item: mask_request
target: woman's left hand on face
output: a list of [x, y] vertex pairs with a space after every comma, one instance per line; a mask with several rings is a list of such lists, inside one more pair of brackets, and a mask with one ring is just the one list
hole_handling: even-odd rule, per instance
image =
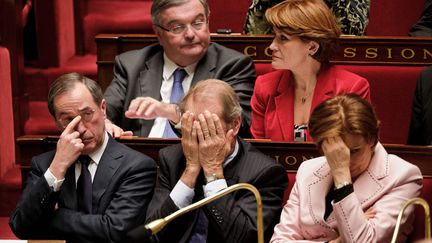
[[322, 143], [321, 148], [324, 154], [332, 172], [333, 178], [335, 182], [340, 181], [344, 182], [351, 179], [350, 170], [350, 149], [346, 145], [341, 137], [337, 136], [338, 137], [333, 137], [325, 139]]

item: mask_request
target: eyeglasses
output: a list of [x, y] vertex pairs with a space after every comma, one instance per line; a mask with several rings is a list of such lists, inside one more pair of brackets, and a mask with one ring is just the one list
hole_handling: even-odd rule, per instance
[[181, 34], [190, 26], [195, 30], [200, 30], [204, 27], [203, 26], [207, 24], [207, 21], [196, 21], [190, 24], [176, 24], [168, 28], [166, 28], [160, 25], [156, 24], [154, 24], [163, 30], [175, 34]]
[[[91, 121], [95, 112], [95, 110], [93, 109], [85, 109], [87, 110], [79, 111], [77, 116], [81, 116], [81, 121], [86, 123]], [[66, 128], [69, 124], [76, 116], [74, 117], [69, 116], [59, 117], [58, 121], [63, 128]]]

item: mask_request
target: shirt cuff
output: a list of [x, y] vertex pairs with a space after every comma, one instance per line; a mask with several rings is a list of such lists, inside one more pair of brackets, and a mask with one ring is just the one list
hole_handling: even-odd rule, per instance
[[52, 187], [55, 192], [59, 191], [61, 186], [63, 183], [65, 179], [66, 178], [64, 178], [60, 180], [57, 179], [48, 168], [44, 175], [45, 178], [49, 186]]
[[203, 186], [203, 189], [205, 197], [208, 197], [215, 194], [220, 191], [228, 187], [225, 179], [217, 179], [219, 180], [215, 180]]
[[170, 197], [173, 201], [176, 206], [180, 209], [185, 207], [191, 204], [195, 193], [193, 188], [190, 188], [180, 180], [179, 180], [174, 187], [170, 194]]
[[348, 184], [338, 189], [335, 189], [333, 193], [334, 197], [334, 203], [336, 203], [340, 201], [349, 195], [354, 192], [353, 184]]

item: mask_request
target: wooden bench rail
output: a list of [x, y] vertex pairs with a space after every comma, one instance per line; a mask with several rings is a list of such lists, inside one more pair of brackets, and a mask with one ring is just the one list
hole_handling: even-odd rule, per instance
[[[345, 36], [340, 38], [340, 46], [332, 62], [336, 64], [363, 65], [427, 66], [432, 64], [432, 38], [418, 37], [391, 37], [387, 36], [383, 37], [375, 36]], [[104, 90], [108, 86], [113, 77], [113, 68], [115, 56], [124, 52], [135, 49], [140, 49], [150, 44], [157, 42], [157, 37], [153, 34], [100, 34], [95, 37], [97, 48], [98, 81]], [[272, 43], [273, 36], [269, 35], [227, 35], [211, 34], [212, 41], [239, 51], [250, 57], [257, 63], [271, 63], [271, 53], [268, 47]]]
[[[248, 141], [261, 151], [269, 156], [274, 158], [286, 168], [287, 172], [295, 173], [301, 163], [306, 160], [320, 155], [318, 151], [313, 143], [283, 142], [274, 142], [266, 140], [256, 140], [250, 139]], [[55, 148], [58, 137], [53, 136], [33, 135], [18, 137], [17, 142], [20, 153], [19, 161], [21, 168], [23, 183], [26, 179], [30, 165], [31, 158], [36, 155]], [[383, 144], [389, 153], [394, 154], [418, 166], [425, 177], [432, 177], [432, 146], [416, 146], [389, 144]], [[122, 143], [151, 157], [158, 162], [158, 153], [161, 148], [171, 145], [179, 143], [180, 139], [160, 139], [150, 138], [134, 137], [132, 138], [122, 138], [118, 140]]]

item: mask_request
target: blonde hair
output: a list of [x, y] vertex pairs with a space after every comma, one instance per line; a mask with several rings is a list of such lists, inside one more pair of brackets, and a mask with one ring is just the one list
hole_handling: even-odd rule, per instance
[[309, 133], [320, 149], [323, 140], [327, 138], [351, 134], [360, 135], [365, 138], [366, 141], [370, 141], [374, 143], [374, 145], [378, 142], [379, 126], [379, 122], [373, 108], [369, 102], [356, 94], [346, 94], [336, 96], [323, 102], [315, 108], [311, 115], [309, 123]]
[[340, 28], [334, 15], [325, 3], [321, 0], [286, 0], [274, 6], [266, 11], [265, 16], [270, 24], [290, 36], [296, 36], [305, 41], [314, 41], [318, 43], [320, 47], [313, 57], [321, 62], [328, 62], [336, 50], [338, 43], [338, 37], [340, 36], [341, 32]]

